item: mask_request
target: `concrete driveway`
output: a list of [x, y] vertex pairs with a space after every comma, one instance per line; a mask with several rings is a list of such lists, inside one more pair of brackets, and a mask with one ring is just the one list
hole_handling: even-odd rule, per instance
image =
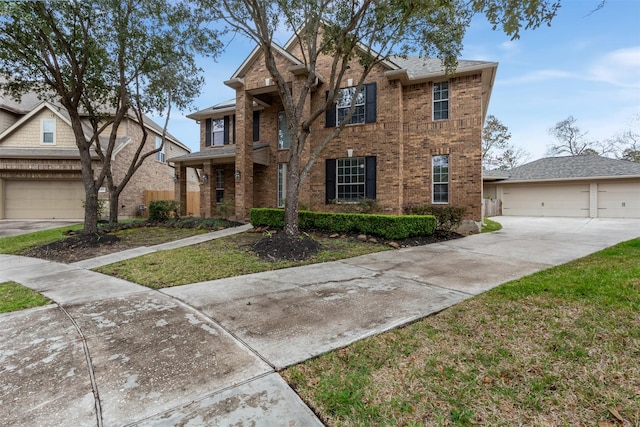
[[83, 221], [52, 220], [0, 220], [0, 237], [5, 237], [30, 233], [43, 230], [50, 229], [81, 223]]
[[504, 230], [431, 245], [373, 254], [340, 261], [219, 280], [154, 291], [75, 266], [26, 258], [0, 255], [0, 281], [13, 280], [42, 292], [58, 305], [0, 315], [0, 425], [257, 425], [261, 426], [322, 425], [277, 373], [279, 369], [428, 315], [510, 280], [580, 257], [625, 240], [640, 236], [640, 220], [610, 220], [500, 217]]

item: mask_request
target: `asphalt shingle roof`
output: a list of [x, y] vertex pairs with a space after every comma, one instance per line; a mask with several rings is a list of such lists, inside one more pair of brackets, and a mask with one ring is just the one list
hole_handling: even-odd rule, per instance
[[[424, 58], [413, 56], [406, 57], [406, 58], [395, 56], [390, 58], [391, 61], [402, 69], [406, 69], [411, 78], [416, 78], [421, 76], [439, 73], [443, 73], [444, 71], [443, 61], [437, 58]], [[456, 72], [461, 72], [467, 69], [496, 63], [490, 62], [484, 61], [459, 59]]]
[[612, 159], [595, 155], [585, 155], [581, 156], [550, 157], [537, 160], [515, 168], [509, 171], [509, 181], [526, 181], [543, 180], [584, 178], [607, 177], [640, 176], [640, 163], [636, 163], [628, 161]]

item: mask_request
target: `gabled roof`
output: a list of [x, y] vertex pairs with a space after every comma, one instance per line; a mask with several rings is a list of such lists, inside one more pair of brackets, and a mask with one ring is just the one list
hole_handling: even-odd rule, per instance
[[550, 157], [537, 160], [515, 168], [508, 171], [510, 177], [503, 183], [533, 181], [546, 181], [603, 178], [616, 178], [621, 177], [640, 178], [640, 163], [614, 159], [593, 155], [583, 155], [579, 156]]
[[[239, 78], [242, 78], [247, 71], [252, 65], [259, 56], [261, 52], [260, 46], [256, 46], [249, 55], [243, 62], [240, 66], [234, 73], [230, 79], [231, 80]], [[271, 43], [272, 49], [292, 63], [290, 65], [303, 65], [303, 62], [290, 53], [282, 47], [275, 43]]]
[[[186, 117], [195, 120], [201, 120], [209, 118], [220, 118], [226, 115], [233, 114], [235, 113], [236, 105], [236, 99], [232, 98], [212, 106], [187, 115]], [[259, 110], [263, 109], [265, 104], [260, 102], [260, 100], [254, 98], [253, 105], [253, 110]]]
[[[66, 109], [60, 103], [40, 100], [35, 92], [30, 92], [22, 96], [20, 101], [16, 101], [12, 97], [6, 96], [0, 96], [0, 109], [4, 109], [23, 116], [10, 127], [0, 134], [0, 141], [5, 137], [26, 123], [35, 115], [44, 109], [48, 109], [55, 114], [65, 123], [71, 127], [71, 122], [70, 117]], [[163, 128], [146, 115], [143, 115], [143, 123], [145, 127], [162, 136]], [[189, 148], [168, 132], [165, 137], [173, 143], [190, 152]], [[117, 152], [122, 146], [130, 141], [130, 138], [118, 137], [113, 152]], [[82, 126], [86, 138], [89, 139], [94, 132], [89, 125], [83, 121]], [[100, 144], [105, 147], [108, 142], [108, 137], [100, 136]], [[137, 122], [137, 118], [129, 114], [130, 119]]]

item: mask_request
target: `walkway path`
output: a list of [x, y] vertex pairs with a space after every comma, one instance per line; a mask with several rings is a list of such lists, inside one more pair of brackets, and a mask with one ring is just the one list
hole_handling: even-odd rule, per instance
[[431, 245], [373, 254], [346, 260], [213, 281], [155, 291], [88, 270], [94, 263], [84, 262], [68, 265], [21, 257], [0, 255], [0, 281], [13, 280], [41, 292], [57, 304], [0, 316], [0, 426], [67, 425], [81, 426], [154, 425], [322, 425], [277, 373], [279, 369], [440, 310], [512, 279], [578, 258], [624, 240], [640, 236], [640, 220], [607, 220], [501, 217], [502, 231]]

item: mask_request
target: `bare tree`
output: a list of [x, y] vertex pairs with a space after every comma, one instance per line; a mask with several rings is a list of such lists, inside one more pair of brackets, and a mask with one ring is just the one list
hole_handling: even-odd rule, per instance
[[483, 168], [490, 169], [496, 167], [497, 155], [508, 147], [508, 142], [511, 137], [511, 134], [503, 123], [493, 115], [489, 115], [485, 122], [482, 133], [482, 152]]
[[587, 132], [583, 132], [576, 124], [577, 120], [572, 115], [567, 118], [559, 122], [553, 127], [548, 129], [549, 134], [557, 140], [557, 143], [549, 146], [547, 152], [550, 156], [556, 156], [564, 154], [574, 156], [586, 154], [590, 152], [584, 152], [588, 149], [594, 150], [594, 143], [586, 138]]
[[[142, 127], [145, 111], [167, 112], [170, 104], [185, 106], [203, 84], [193, 55], [195, 51], [211, 56], [220, 49], [215, 33], [203, 27], [204, 18], [188, 2], [161, 0], [127, 0], [45, 1], [33, 2], [0, 2], [0, 76], [6, 78], [0, 89], [17, 98], [28, 91], [37, 91], [41, 97], [58, 102], [68, 111], [76, 144], [79, 150], [85, 194], [84, 232], [97, 232], [98, 190], [106, 180], [112, 193], [110, 219], [117, 220], [117, 198], [128, 181], [145, 159], [159, 151], [162, 147], [144, 152], [145, 135], [122, 182], [115, 183], [110, 169], [119, 125], [128, 117], [135, 117]], [[95, 151], [102, 162], [98, 169], [94, 168], [91, 157]], [[92, 133], [87, 136], [87, 121]], [[166, 80], [170, 71], [173, 80]]]

